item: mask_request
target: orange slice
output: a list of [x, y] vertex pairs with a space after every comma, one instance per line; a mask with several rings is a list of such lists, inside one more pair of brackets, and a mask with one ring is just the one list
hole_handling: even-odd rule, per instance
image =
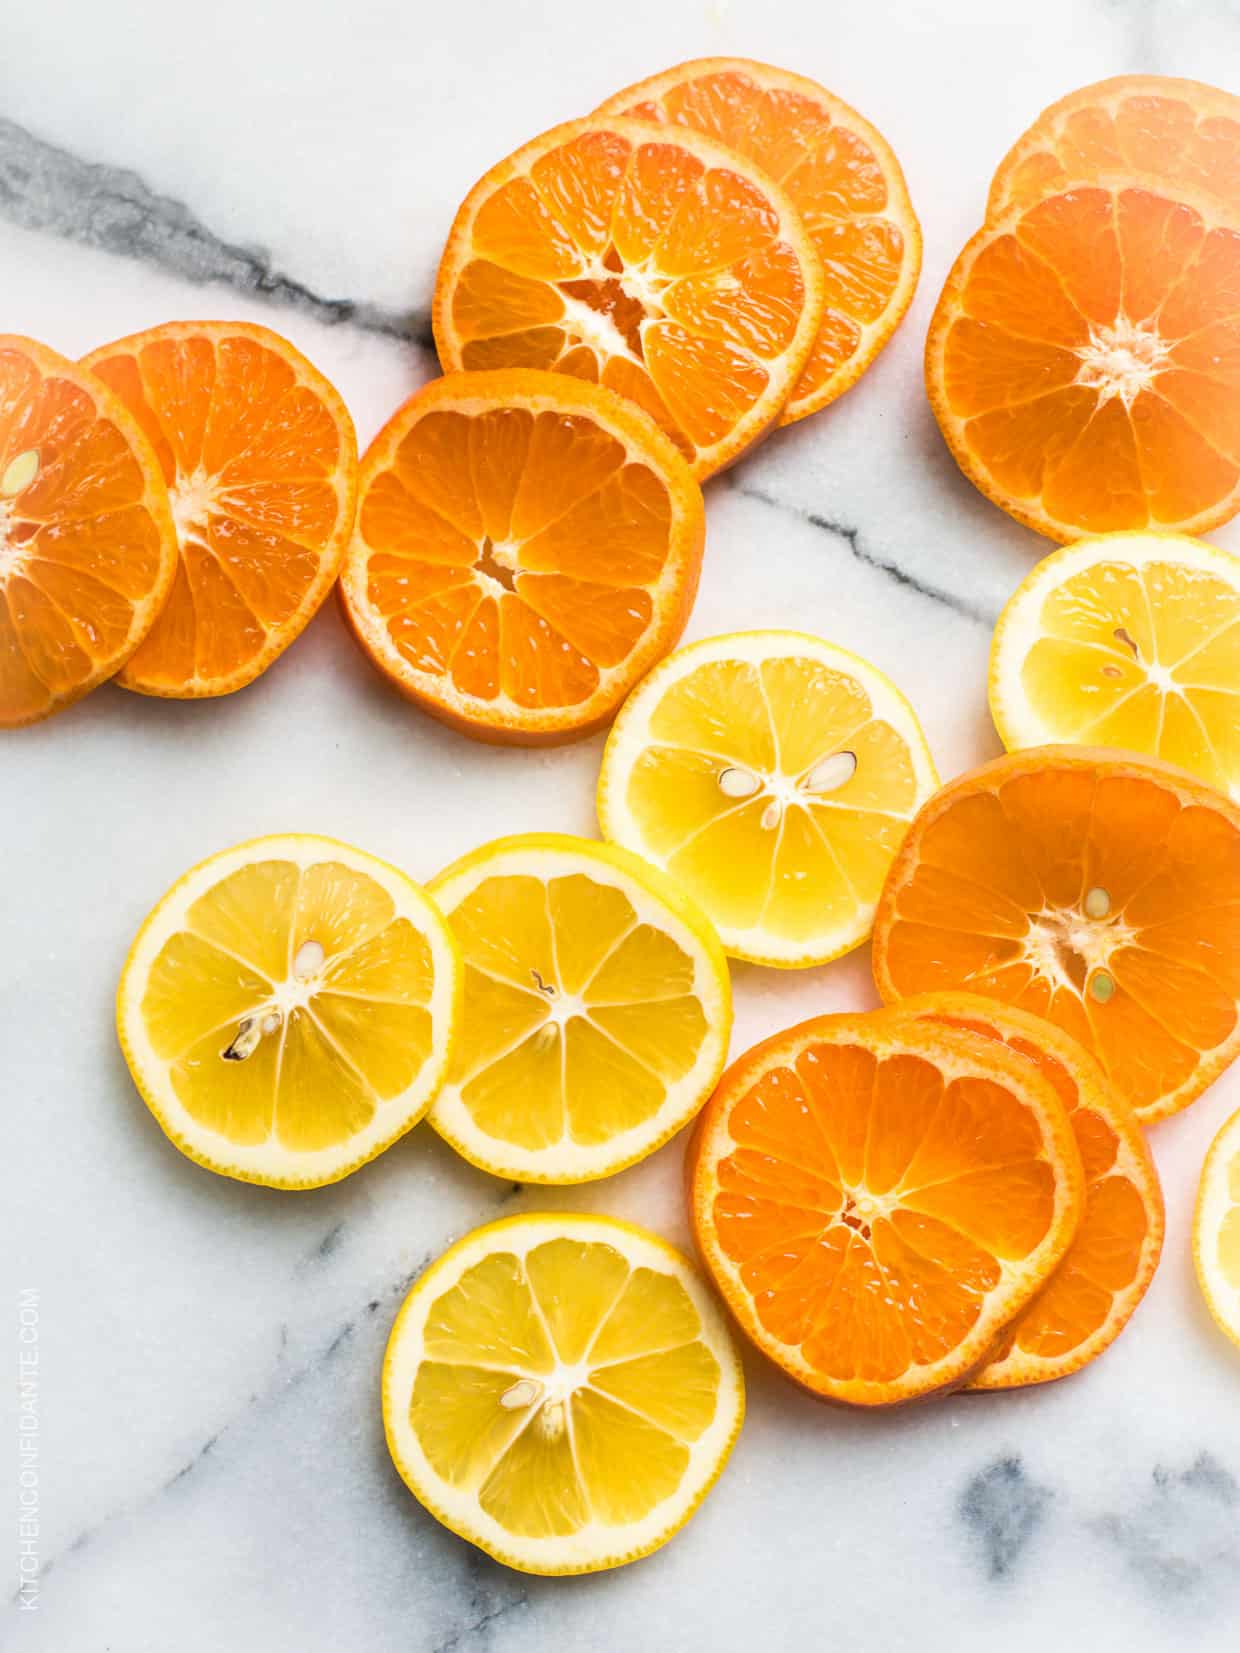
[[1024, 1308], [1063, 1257], [1077, 1228], [1085, 1195], [1082, 1165], [1067, 1115], [1052, 1085], [1025, 1057], [973, 1032], [872, 1015], [819, 1017], [755, 1047], [730, 1068], [701, 1116], [689, 1154], [689, 1200], [697, 1242], [716, 1283], [749, 1337], [793, 1378], [823, 1398], [866, 1406], [892, 1405], [958, 1386], [985, 1360], [1001, 1328]]
[[823, 408], [854, 384], [883, 348], [908, 309], [921, 269], [922, 237], [899, 163], [883, 136], [855, 110], [811, 79], [743, 58], [705, 58], [689, 62], [627, 88], [601, 106], [599, 115], [625, 115], [704, 133], [754, 163], [781, 185], [799, 212], [824, 264], [825, 306], [813, 349], [779, 421], [784, 426]]
[[1050, 746], [1009, 754], [954, 780], [931, 799], [915, 819], [889, 874], [877, 911], [873, 950], [875, 981], [886, 1002], [929, 990], [967, 990], [1042, 1015], [1083, 1043], [1145, 1123], [1185, 1108], [1240, 1051], [1240, 811], [1202, 782], [1164, 763], [1103, 749]]
[[808, 232], [787, 194], [748, 159], [686, 129], [655, 134], [648, 123], [600, 115], [554, 128], [493, 168], [471, 191], [457, 214], [439, 270], [432, 316], [443, 369], [550, 368], [598, 382], [634, 400], [662, 424], [701, 480], [730, 462], [777, 420], [807, 361], [822, 317], [825, 274]]
[[1075, 1039], [1041, 1018], [971, 993], [922, 994], [892, 1007], [890, 1014], [962, 1028], [1000, 1041], [1035, 1064], [1053, 1086], [1067, 1110], [1085, 1173], [1084, 1207], [1075, 1238], [1055, 1272], [1030, 1304], [1003, 1330], [987, 1364], [966, 1385], [973, 1390], [997, 1390], [1049, 1381], [1074, 1373], [1104, 1351], [1122, 1331], [1148, 1289], [1159, 1260], [1164, 1232], [1164, 1205], [1156, 1167], [1134, 1112], [1112, 1089], [1094, 1060]]
[[354, 514], [357, 445], [349, 413], [334, 387], [286, 340], [264, 327], [238, 322], [167, 323], [101, 347], [83, 360], [127, 405], [153, 444], [169, 489], [180, 554], [173, 588], [158, 622], [119, 678], [124, 687], [152, 695], [191, 699], [233, 692], [259, 676], [305, 628], [335, 581]]
[[28, 724], [63, 709], [115, 673], [141, 643], [168, 595], [176, 563], [175, 537], [166, 492], [155, 455], [133, 418], [97, 378], [36, 341], [0, 334], [0, 728]]
[[1142, 173], [1173, 187], [1210, 193], [1224, 203], [1240, 201], [1240, 99], [1217, 88], [1194, 81], [1151, 75], [1125, 75], [1098, 82], [1077, 90], [1047, 108], [1005, 156], [993, 178], [986, 217], [996, 218], [1012, 205], [1026, 206], [1074, 179], [1093, 178], [1108, 172]]
[[686, 622], [696, 588], [705, 533], [701, 491], [670, 439], [638, 408], [610, 391], [564, 375], [510, 369], [445, 377], [428, 385], [401, 408], [371, 444], [361, 467], [358, 519], [340, 584], [347, 616], [363, 649], [391, 682], [433, 714], [477, 738], [544, 743], [577, 736], [606, 722], [634, 683], [672, 646]]
[[988, 223], [968, 244], [948, 278], [931, 325], [926, 348], [926, 382], [931, 405], [958, 465], [980, 490], [1019, 521], [1061, 542], [1089, 533], [1154, 528], [1198, 534], [1226, 520], [1240, 508], [1240, 199], [1225, 205], [1150, 181], [1114, 178], [1070, 186]]

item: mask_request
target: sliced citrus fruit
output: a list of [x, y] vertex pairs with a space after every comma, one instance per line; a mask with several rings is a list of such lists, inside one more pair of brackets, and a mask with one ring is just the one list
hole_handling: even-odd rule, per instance
[[423, 1116], [444, 1076], [460, 1009], [461, 964], [449, 930], [429, 897], [404, 874], [355, 848], [320, 836], [293, 834], [259, 838], [210, 857], [174, 884], [145, 921], [126, 959], [118, 994], [118, 1035], [134, 1081], [165, 1133], [184, 1154], [207, 1168], [241, 1180], [288, 1188], [309, 1188], [338, 1180], [379, 1154]]
[[239, 322], [168, 323], [102, 346], [84, 359], [133, 413], [154, 446], [168, 486], [180, 552], [175, 582], [158, 622], [119, 678], [124, 687], [152, 695], [187, 698], [226, 694], [254, 680], [303, 631], [334, 583], [352, 523], [356, 490], [356, 443], [350, 415], [335, 388], [289, 342], [265, 327]]
[[553, 368], [609, 387], [637, 402], [663, 426], [701, 480], [730, 462], [777, 420], [810, 355], [822, 316], [825, 273], [808, 232], [787, 195], [748, 159], [688, 129], [655, 134], [648, 122], [598, 116], [556, 127], [497, 165], [470, 191], [455, 220], [437, 277], [432, 321], [444, 371], [514, 367]]
[[13, 335], [0, 335], [0, 728], [28, 724], [63, 709], [115, 673], [143, 641], [167, 596], [176, 566], [176, 541], [165, 487], [151, 446], [128, 412], [97, 378], [38, 342]]
[[623, 1565], [660, 1547], [688, 1522], [724, 1468], [745, 1410], [742, 1370], [725, 1318], [690, 1262], [657, 1235], [609, 1217], [539, 1212], [498, 1221], [470, 1232], [421, 1274], [405, 1299], [388, 1342], [382, 1377], [383, 1418], [391, 1457], [413, 1495], [443, 1524], [510, 1567], [539, 1574], [585, 1573]]
[[1069, 182], [1110, 172], [1143, 173], [1176, 189], [1181, 185], [1233, 203], [1240, 200], [1240, 99], [1217, 88], [1193, 81], [1153, 75], [1122, 75], [1083, 87], [1047, 108], [1005, 156], [993, 178], [986, 215], [994, 219], [1012, 205], [1025, 206]]
[[780, 419], [784, 426], [823, 408], [855, 383], [885, 345], [909, 307], [920, 273], [922, 238], [899, 162], [883, 136], [858, 112], [811, 79], [743, 58], [707, 58], [690, 61], [625, 89], [600, 107], [599, 115], [623, 115], [704, 133], [757, 165], [786, 191], [802, 218], [822, 260], [825, 274], [824, 310], [812, 351]]
[[1108, 749], [1058, 746], [1009, 754], [950, 782], [920, 811], [890, 872], [877, 913], [873, 950], [875, 981], [886, 1002], [930, 990], [968, 990], [1042, 1015], [1083, 1043], [1145, 1123], [1185, 1108], [1240, 1051], [1240, 811], [1202, 782], [1166, 764]]
[[669, 879], [621, 849], [565, 835], [529, 834], [487, 843], [442, 872], [430, 887], [457, 938], [465, 963], [465, 1010], [449, 1077], [430, 1115], [431, 1124], [467, 1159], [495, 1175], [532, 1182], [565, 1183], [601, 1178], [649, 1154], [686, 1123], [709, 1094], [726, 1060], [731, 1023], [730, 981], [725, 956], [708, 921]]
[[822, 1398], [864, 1406], [893, 1405], [958, 1386], [987, 1358], [996, 1336], [1045, 1283], [1073, 1240], [1085, 1198], [1082, 1166], [1068, 1117], [1052, 1085], [1027, 1059], [971, 1031], [870, 1014], [823, 1016], [756, 1046], [731, 1067], [700, 1117], [688, 1158], [690, 1212], [697, 1241], [715, 1281], [746, 1333], [791, 1376]]
[[1030, 1303], [1003, 1329], [986, 1365], [965, 1386], [973, 1390], [997, 1390], [1055, 1380], [1077, 1371], [1104, 1351], [1125, 1327], [1148, 1288], [1158, 1263], [1164, 1234], [1164, 1205], [1157, 1170], [1133, 1109], [1117, 1095], [1094, 1060], [1075, 1039], [1042, 1018], [972, 993], [927, 993], [893, 1004], [888, 1014], [960, 1028], [1000, 1041], [1033, 1063], [1051, 1083], [1067, 1111], [1085, 1174], [1084, 1206], [1075, 1237], [1056, 1270]]
[[868, 935], [883, 879], [913, 815], [938, 782], [916, 715], [895, 686], [874, 666], [815, 637], [792, 631], [762, 631], [715, 637], [681, 649], [650, 674], [626, 703], [608, 740], [599, 781], [598, 812], [605, 836], [666, 869], [712, 918], [730, 955], [765, 964], [790, 967], [821, 963], [855, 946]]
[[931, 405], [958, 465], [982, 492], [1025, 525], [1062, 542], [1093, 533], [1154, 528], [1199, 533], [1230, 518], [1240, 506], [1240, 202], [1187, 196], [1154, 182], [1120, 178], [1073, 184], [1026, 207], [1015, 206], [980, 230], [957, 260], [940, 298], [926, 343], [926, 382]]
[[480, 739], [544, 743], [577, 736], [605, 722], [633, 683], [672, 646], [685, 624], [697, 586], [705, 534], [701, 491], [673, 444], [645, 414], [616, 394], [566, 375], [506, 369], [448, 376], [428, 385], [401, 408], [371, 445], [362, 464], [357, 521], [340, 585], [347, 616], [364, 650], [390, 681], [433, 714]]
[[1146, 533], [1084, 539], [1042, 560], [1009, 600], [999, 620], [992, 645], [989, 682], [992, 716], [1006, 747], [1017, 748], [1057, 742], [1100, 744], [1153, 754], [1187, 769], [1240, 802], [1240, 557], [1187, 537]]
[[1202, 1170], [1193, 1224], [1193, 1253], [1198, 1280], [1211, 1314], [1223, 1332], [1240, 1346], [1240, 1111], [1226, 1122], [1213, 1141]]

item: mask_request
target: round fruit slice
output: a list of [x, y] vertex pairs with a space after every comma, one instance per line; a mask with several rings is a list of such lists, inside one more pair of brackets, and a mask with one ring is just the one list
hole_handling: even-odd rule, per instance
[[0, 334], [0, 729], [28, 724], [63, 709], [115, 673], [143, 641], [167, 596], [176, 566], [176, 541], [167, 497], [156, 456], [135, 421], [99, 380], [34, 340]]
[[1015, 206], [979, 231], [956, 262], [938, 303], [926, 344], [926, 384], [932, 407], [957, 463], [978, 488], [1017, 520], [1060, 542], [1095, 533], [1156, 528], [1199, 533], [1230, 518], [1240, 506], [1240, 204], [1170, 192], [1160, 183], [1122, 177], [1069, 185], [1027, 207]]
[[180, 554], [171, 594], [152, 632], [118, 679], [124, 687], [152, 695], [189, 698], [228, 694], [257, 678], [304, 629], [334, 584], [353, 519], [356, 489], [356, 441], [349, 413], [336, 390], [288, 341], [264, 327], [238, 322], [168, 323], [100, 347], [84, 361], [123, 400], [154, 445], [170, 494]]
[[165, 1133], [182, 1152], [209, 1170], [274, 1187], [309, 1188], [338, 1180], [379, 1154], [422, 1117], [443, 1079], [460, 1012], [461, 964], [449, 930], [428, 896], [404, 874], [365, 853], [327, 838], [297, 833], [256, 839], [213, 856], [188, 872], [152, 910], [129, 951], [118, 992], [118, 1035], [134, 1081]]
[[899, 162], [882, 135], [851, 107], [809, 78], [741, 58], [707, 58], [689, 62], [625, 89], [599, 108], [599, 115], [624, 115], [703, 133], [754, 163], [783, 188], [799, 212], [825, 267], [825, 306], [813, 349], [779, 421], [784, 426], [823, 408], [854, 384], [882, 349], [908, 309], [920, 274], [922, 239]]
[[430, 712], [476, 738], [547, 743], [580, 735], [608, 720], [633, 683], [674, 644], [685, 624], [697, 586], [705, 533], [701, 491], [673, 444], [645, 414], [616, 394], [565, 375], [509, 369], [447, 376], [428, 385], [401, 408], [371, 445], [362, 464], [357, 522], [340, 584], [347, 616], [365, 652], [391, 681]]
[[888, 1003], [928, 990], [968, 990], [1034, 1012], [1063, 1028], [1097, 1057], [1113, 1086], [1145, 1123], [1185, 1108], [1240, 1051], [1240, 811], [1206, 785], [1166, 764], [1104, 748], [1045, 747], [1002, 757], [950, 782], [924, 807], [913, 824], [883, 890], [874, 931], [874, 974], [880, 993]]
[[1126, 75], [1094, 83], [1068, 95], [1045, 110], [1002, 160], [991, 187], [986, 216], [996, 218], [1012, 205], [1026, 206], [1078, 178], [1095, 178], [1104, 173], [1139, 173], [1158, 179], [1176, 193], [1180, 187], [1210, 193], [1222, 201], [1240, 201], [1240, 100], [1222, 90], [1194, 81], [1147, 75]]
[[1134, 1112], [1109, 1085], [1094, 1059], [1073, 1038], [1043, 1019], [972, 993], [921, 994], [890, 1007], [889, 1015], [963, 1029], [998, 1040], [1033, 1063], [1051, 1083], [1067, 1111], [1085, 1174], [1084, 1206], [1079, 1227], [1060, 1265], [1032, 1301], [1001, 1333], [987, 1364], [965, 1386], [972, 1390], [998, 1390], [1055, 1380], [1077, 1371], [1104, 1351], [1125, 1327], [1151, 1283], [1161, 1252], [1164, 1230], [1164, 1205], [1157, 1170]]
[[563, 835], [533, 834], [496, 840], [462, 858], [433, 881], [432, 890], [457, 939], [465, 961], [465, 1011], [449, 1076], [430, 1116], [431, 1123], [465, 1158], [499, 1177], [546, 1183], [580, 1182], [606, 1176], [648, 1155], [691, 1119], [715, 1083], [726, 1059], [732, 1014], [727, 962], [710, 924], [670, 880], [621, 849]]
[[664, 427], [701, 480], [730, 462], [777, 420], [810, 355], [822, 316], [825, 273], [808, 232], [788, 196], [749, 160], [688, 129], [655, 134], [648, 122], [597, 116], [555, 128], [496, 166], [474, 187], [458, 212], [439, 270], [432, 311], [437, 348], [445, 371], [517, 367], [552, 368], [607, 386], [637, 402]]
[[726, 635], [687, 646], [652, 672], [626, 703], [607, 742], [599, 784], [598, 809], [604, 835], [666, 869], [712, 918], [730, 955], [787, 968], [819, 964], [859, 944], [869, 932], [883, 879], [913, 815], [938, 782], [916, 715], [894, 685], [872, 665], [815, 637], [787, 630]]
[[1042, 560], [1009, 600], [999, 620], [992, 645], [989, 685], [992, 716], [1006, 747], [1019, 748], [1055, 742], [1102, 744], [1153, 754], [1183, 767], [1240, 801], [1240, 557], [1187, 537], [1148, 534], [1112, 535], [1075, 543]]
[[1067, 1115], [1050, 1082], [1024, 1057], [970, 1031], [872, 1015], [819, 1017], [764, 1042], [731, 1066], [701, 1116], [689, 1155], [689, 1201], [697, 1241], [716, 1283], [747, 1334], [791, 1376], [823, 1399], [884, 1407], [957, 1387], [985, 1360], [1000, 1329], [1026, 1306], [1064, 1256], [1076, 1230], [1085, 1197], [1081, 1162]]
[[414, 1496], [442, 1523], [507, 1565], [534, 1574], [584, 1573], [623, 1565], [660, 1547], [688, 1521], [720, 1474], [740, 1428], [744, 1408], [743, 1371], [723, 1315], [689, 1261], [654, 1234], [612, 1218], [543, 1212], [498, 1221], [469, 1233], [420, 1275], [400, 1310], [387, 1347], [382, 1382], [384, 1426], [393, 1461]]
[[1225, 1123], [1212, 1144], [1203, 1167], [1193, 1224], [1193, 1252], [1198, 1280], [1211, 1314], [1224, 1333], [1240, 1346], [1240, 1111]]

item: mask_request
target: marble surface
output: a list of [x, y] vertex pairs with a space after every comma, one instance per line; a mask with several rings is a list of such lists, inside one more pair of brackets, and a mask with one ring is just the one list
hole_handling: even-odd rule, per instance
[[[329, 609], [256, 687], [214, 705], [140, 703], [112, 689], [0, 749], [0, 1041], [8, 1153], [4, 1268], [13, 1367], [21, 1289], [38, 1290], [41, 1591], [37, 1613], [16, 1610], [15, 1498], [8, 1492], [2, 1646], [28, 1653], [313, 1653], [775, 1650], [845, 1644], [898, 1649], [1234, 1649], [1240, 1608], [1240, 1364], [1197, 1300], [1187, 1241], [1193, 1186], [1210, 1135], [1240, 1100], [1240, 1069], [1155, 1137], [1170, 1208], [1165, 1257], [1148, 1299], [1119, 1345], [1071, 1382], [1022, 1395], [957, 1399], [879, 1419], [821, 1408], [750, 1359], [750, 1414], [729, 1469], [696, 1521], [657, 1557], [593, 1580], [530, 1580], [491, 1563], [424, 1516], [389, 1468], [377, 1415], [378, 1362], [395, 1309], [412, 1276], [456, 1234], [495, 1213], [554, 1206], [615, 1211], [682, 1239], [678, 1143], [603, 1186], [549, 1193], [502, 1186], [454, 1158], [425, 1126], [344, 1185], [300, 1198], [234, 1185], [198, 1170], [169, 1147], [131, 1089], [114, 1040], [110, 997], [127, 942], [153, 899], [202, 855], [253, 834], [298, 827], [351, 839], [426, 878], [461, 848], [512, 827], [590, 830], [599, 741], [551, 753], [488, 751], [438, 728], [382, 689]], [[1045, 545], [984, 502], [955, 472], [920, 394], [920, 347], [939, 282], [981, 211], [990, 168], [1036, 109], [1077, 84], [1129, 69], [1238, 80], [1240, 15], [1234, 0], [871, 0], [849, 8], [780, 0], [633, 0], [605, 9], [565, 0], [402, 0], [213, 0], [210, 6], [0, 0], [0, 327], [38, 335], [68, 353], [165, 318], [219, 314], [269, 322], [292, 337], [342, 388], [364, 438], [434, 367], [427, 322], [430, 277], [455, 204], [481, 171], [518, 142], [662, 65], [704, 53], [745, 52], [813, 74], [864, 110], [897, 146], [927, 235], [923, 284], [904, 329], [863, 383], [826, 414], [780, 435], [708, 490], [709, 547], [692, 637], [751, 624], [798, 623], [863, 653], [891, 672], [918, 708], [945, 776], [997, 751], [983, 696], [989, 628], [1006, 595]], [[795, 978], [738, 968], [736, 1049], [810, 1012], [872, 1003], [865, 954]], [[4, 1486], [17, 1483], [15, 1416], [9, 1414]]]

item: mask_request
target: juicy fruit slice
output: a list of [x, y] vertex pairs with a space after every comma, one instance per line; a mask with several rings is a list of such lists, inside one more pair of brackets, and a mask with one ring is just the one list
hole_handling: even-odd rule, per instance
[[938, 782], [916, 715], [893, 684], [868, 662], [804, 633], [772, 631], [731, 634], [691, 645], [670, 657], [644, 681], [626, 703], [608, 740], [599, 783], [598, 808], [604, 835], [665, 869], [710, 915], [731, 955], [771, 966], [819, 964], [859, 944], [869, 932], [882, 883], [911, 817]]
[[704, 511], [699, 487], [671, 442], [641, 411], [610, 392], [564, 375], [510, 369], [445, 377], [427, 386], [403, 406], [374, 441], [362, 464], [357, 522], [340, 583], [346, 614], [364, 650], [391, 682], [433, 714], [478, 738], [530, 742], [563, 740], [605, 723], [633, 683], [676, 642], [696, 593], [704, 538]]
[[254, 680], [295, 640], [319, 608], [336, 578], [353, 518], [356, 490], [356, 441], [349, 413], [335, 389], [288, 341], [264, 327], [238, 322], [168, 323], [100, 347], [84, 360], [129, 408], [155, 449], [169, 490], [179, 549], [175, 583], [156, 624], [119, 679], [124, 687], [152, 695], [189, 698], [226, 694]]
[[1008, 601], [995, 631], [990, 664], [990, 703], [995, 723], [1007, 748], [1019, 748], [1057, 742], [1101, 744], [1149, 753], [1176, 764], [1240, 801], [1240, 557], [1181, 535], [1130, 534], [1077, 542], [1042, 560]]
[[1240, 199], [1240, 99], [1203, 83], [1161, 76], [1130, 75], [1111, 78], [1082, 88], [1047, 108], [1007, 154], [993, 177], [986, 217], [997, 218], [1011, 205], [1026, 206], [1072, 181], [1112, 172], [1145, 174], [1171, 187], [1173, 194], [1180, 186], [1234, 203]]
[[1211, 1315], [1227, 1336], [1240, 1346], [1240, 1111], [1225, 1123], [1211, 1146], [1202, 1171], [1193, 1224], [1193, 1251], [1197, 1277]]
[[1194, 534], [1226, 520], [1240, 507], [1240, 204], [1170, 193], [1157, 182], [1120, 178], [1073, 185], [988, 223], [965, 248], [944, 286], [926, 343], [926, 382], [931, 405], [956, 462], [978, 488], [1017, 520], [1060, 542], [1085, 534], [1158, 528]]
[[1027, 1059], [971, 1031], [872, 1015], [821, 1017], [765, 1041], [732, 1065], [700, 1118], [689, 1156], [689, 1205], [697, 1240], [714, 1279], [747, 1334], [788, 1374], [822, 1398], [865, 1406], [894, 1405], [960, 1385], [987, 1357], [997, 1335], [1047, 1281], [1073, 1239], [1084, 1203], [1084, 1176], [1070, 1123], [1053, 1086]]
[[630, 87], [601, 105], [599, 115], [625, 115], [704, 133], [755, 164], [780, 185], [797, 208], [822, 261], [825, 275], [824, 311], [810, 356], [781, 415], [784, 426], [828, 405], [855, 382], [880, 352], [908, 309], [920, 274], [922, 239], [899, 162], [881, 134], [856, 111], [814, 81], [771, 66], [739, 58], [707, 58], [688, 62]]
[[1164, 1205], [1157, 1170], [1135, 1114], [1110, 1086], [1093, 1058], [1072, 1038], [1043, 1019], [972, 993], [923, 994], [892, 1006], [888, 1014], [959, 1028], [998, 1040], [1034, 1064], [1051, 1083], [1067, 1111], [1085, 1174], [1084, 1206], [1075, 1237], [1054, 1273], [1028, 1306], [1002, 1331], [988, 1362], [965, 1386], [972, 1390], [997, 1390], [1054, 1380], [1075, 1372], [1102, 1353], [1125, 1327], [1151, 1283], [1161, 1252], [1164, 1230]]
[[436, 341], [444, 371], [521, 367], [556, 370], [605, 385], [638, 403], [662, 425], [701, 480], [726, 465], [776, 421], [809, 357], [822, 315], [825, 273], [806, 229], [788, 197], [747, 159], [687, 130], [654, 135], [648, 123], [598, 116], [554, 128], [495, 167], [475, 186], [458, 212], [439, 270], [432, 311]]
[[740, 1363], [723, 1315], [689, 1261], [653, 1234], [611, 1218], [545, 1213], [511, 1218], [471, 1232], [417, 1278], [393, 1326], [383, 1367], [383, 1421], [392, 1458], [413, 1495], [440, 1521], [505, 1564], [535, 1574], [583, 1573], [618, 1566], [657, 1549], [689, 1520], [723, 1468], [741, 1425], [745, 1397]]
[[176, 566], [176, 542], [166, 492], [155, 455], [137, 424], [98, 379], [34, 340], [0, 334], [0, 729], [28, 724], [63, 709], [115, 673], [143, 641], [167, 596]]
[[884, 888], [874, 929], [874, 974], [880, 993], [888, 1003], [929, 990], [969, 990], [1045, 1017], [1077, 1039], [1098, 1059], [1112, 1085], [1145, 1123], [1185, 1108], [1240, 1051], [1240, 811], [1203, 783], [1171, 766], [1106, 749], [1049, 746], [1002, 757], [952, 781], [930, 800], [914, 822]]
[[709, 923], [669, 880], [625, 851], [580, 838], [533, 834], [493, 841], [461, 859], [435, 880], [431, 888], [456, 937], [465, 962], [465, 1011], [449, 1077], [429, 1121], [466, 1159], [497, 1176], [534, 1182], [561, 1183], [599, 1179], [649, 1154], [686, 1123], [710, 1092], [726, 1060], [732, 1013], [727, 962]]
[[428, 896], [401, 872], [362, 852], [327, 838], [297, 834], [260, 838], [215, 855], [186, 874], [153, 909], [129, 951], [118, 992], [118, 1035], [135, 1084], [166, 1134], [183, 1153], [204, 1167], [241, 1180], [288, 1188], [309, 1188], [338, 1180], [379, 1154], [424, 1115], [444, 1076], [460, 1011], [461, 965], [451, 933]]

